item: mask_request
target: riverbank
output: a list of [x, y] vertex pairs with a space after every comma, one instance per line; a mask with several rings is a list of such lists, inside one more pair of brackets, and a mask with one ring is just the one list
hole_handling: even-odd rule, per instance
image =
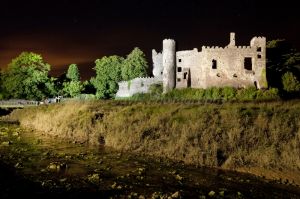
[[159, 158], [167, 158], [193, 165], [215, 167], [224, 169], [245, 171], [272, 179], [300, 184], [300, 100], [286, 102], [234, 103], [214, 104], [194, 103], [138, 102], [110, 101], [90, 102], [74, 102], [28, 108], [13, 111], [8, 119], [18, 120], [22, 126], [33, 128], [48, 135], [71, 141], [75, 143], [87, 143], [93, 145], [104, 145], [122, 152], [128, 151]]
[[170, 160], [165, 158], [152, 158], [128, 152], [122, 153], [107, 147], [93, 147], [83, 144], [75, 144], [59, 139], [44, 136], [37, 131], [20, 128], [17, 124], [0, 123], [0, 198], [16, 198], [20, 197], [41, 198], [81, 198], [85, 197], [92, 198], [130, 198], [134, 199], [147, 198], [243, 198], [300, 198], [300, 188], [291, 184], [269, 180], [247, 174], [204, 167], [197, 167]]

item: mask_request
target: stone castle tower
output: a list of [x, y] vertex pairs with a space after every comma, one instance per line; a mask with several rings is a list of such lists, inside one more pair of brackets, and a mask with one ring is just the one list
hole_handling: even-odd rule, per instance
[[164, 40], [163, 41], [163, 49], [162, 56], [163, 76], [163, 92], [165, 93], [175, 88], [175, 82], [176, 76], [175, 78], [176, 72], [176, 58], [175, 41], [171, 39], [166, 39]]

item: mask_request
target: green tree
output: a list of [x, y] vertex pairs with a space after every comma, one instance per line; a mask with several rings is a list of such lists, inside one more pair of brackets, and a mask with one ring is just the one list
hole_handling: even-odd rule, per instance
[[277, 40], [272, 40], [267, 42], [267, 75], [268, 83], [270, 87], [276, 87], [282, 89], [283, 87], [282, 83], [283, 82], [279, 81], [284, 74], [289, 71], [293, 73], [299, 80], [300, 76], [300, 53], [295, 49], [284, 39], [275, 39]]
[[48, 74], [50, 70], [50, 65], [47, 63], [45, 63], [41, 55], [30, 52], [23, 52], [17, 57], [11, 61], [3, 75], [3, 79], [2, 88], [7, 95], [6, 98], [14, 98], [33, 99], [40, 100], [46, 97], [55, 95], [56, 93], [54, 86], [54, 78], [49, 78]]
[[136, 47], [133, 50], [131, 53], [127, 55], [127, 57], [124, 62], [124, 66], [122, 68], [122, 79], [125, 80], [129, 80], [133, 79], [137, 77], [143, 77], [147, 76], [148, 64], [146, 60], [145, 55], [140, 49]]
[[80, 77], [79, 70], [76, 64], [71, 64], [68, 69], [66, 76], [66, 77], [72, 81], [80, 81]]
[[69, 67], [66, 75], [67, 79], [63, 84], [63, 90], [65, 95], [67, 96], [74, 97], [79, 95], [83, 91], [84, 87], [80, 80], [80, 75], [78, 68], [76, 64], [71, 64]]
[[114, 97], [118, 89], [118, 83], [121, 79], [121, 70], [124, 60], [124, 58], [117, 56], [112, 56], [106, 57], [107, 56], [104, 57], [95, 61], [96, 67], [95, 65], [94, 70], [96, 70], [96, 77], [91, 79], [91, 83], [93, 84], [96, 90], [96, 94], [97, 98], [105, 99], [112, 98]]
[[300, 85], [299, 81], [298, 81], [296, 76], [291, 72], [287, 72], [282, 76], [282, 80], [283, 88], [286, 92], [290, 93], [299, 92], [300, 90]]

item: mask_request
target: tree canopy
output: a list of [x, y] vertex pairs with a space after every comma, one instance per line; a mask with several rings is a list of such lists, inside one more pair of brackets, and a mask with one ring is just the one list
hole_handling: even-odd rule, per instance
[[295, 49], [286, 40], [282, 39], [275, 39], [277, 40], [272, 40], [267, 42], [267, 76], [268, 82], [271, 87], [283, 88], [283, 83], [279, 81], [283, 75], [287, 72], [292, 72], [299, 80], [300, 76], [300, 53]]
[[76, 64], [71, 64], [68, 69], [66, 76], [66, 77], [72, 81], [80, 81], [80, 77], [79, 70]]
[[148, 64], [146, 60], [145, 54], [137, 47], [133, 49], [131, 53], [127, 55], [127, 57], [124, 61], [124, 63], [121, 71], [122, 73], [122, 79], [125, 80], [129, 80], [133, 79], [137, 77], [145, 77], [147, 76]]
[[54, 78], [49, 78], [48, 73], [50, 70], [50, 65], [44, 61], [41, 55], [30, 52], [23, 52], [17, 57], [11, 61], [3, 75], [2, 88], [5, 94], [4, 94], [6, 98], [16, 98], [31, 99], [40, 100], [46, 97], [52, 96], [56, 94], [54, 87]]
[[96, 89], [96, 94], [97, 98], [105, 99], [114, 97], [118, 89], [118, 82], [122, 80], [121, 74], [121, 70], [124, 60], [124, 58], [117, 56], [112, 56], [106, 57], [107, 56], [104, 57], [95, 61], [96, 67], [95, 65], [94, 70], [96, 70], [96, 77], [91, 79], [91, 83], [93, 84]]
[[69, 67], [66, 75], [67, 79], [63, 84], [63, 90], [65, 95], [67, 96], [74, 97], [80, 94], [81, 94], [81, 92], [84, 88], [84, 87], [80, 80], [80, 74], [78, 68], [76, 64], [71, 64]]

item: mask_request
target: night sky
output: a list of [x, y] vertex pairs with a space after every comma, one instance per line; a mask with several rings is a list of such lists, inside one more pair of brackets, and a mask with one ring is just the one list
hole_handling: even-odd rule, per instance
[[300, 11], [295, 1], [265, 2], [261, 0], [231, 0], [181, 1], [151, 0], [115, 1], [85, 0], [73, 1], [69, 0], [33, 1], [17, 1], [11, 0], [0, 3], [0, 67], [4, 69], [11, 60], [23, 51], [30, 51], [41, 54], [52, 67], [51, 74], [55, 76], [65, 71], [69, 64], [77, 63], [84, 80], [93, 74], [94, 61], [102, 56], [115, 54], [125, 56], [136, 46], [141, 48], [147, 55], [148, 60], [151, 66], [151, 49], [161, 50], [162, 40], [166, 38], [172, 38], [176, 40], [178, 50], [192, 49], [196, 47], [200, 49], [202, 45], [213, 46], [226, 46], [229, 41], [229, 32], [236, 32], [236, 39], [237, 45], [249, 45], [250, 39], [254, 36], [266, 36], [268, 40], [279, 38], [285, 38], [300, 51]]

